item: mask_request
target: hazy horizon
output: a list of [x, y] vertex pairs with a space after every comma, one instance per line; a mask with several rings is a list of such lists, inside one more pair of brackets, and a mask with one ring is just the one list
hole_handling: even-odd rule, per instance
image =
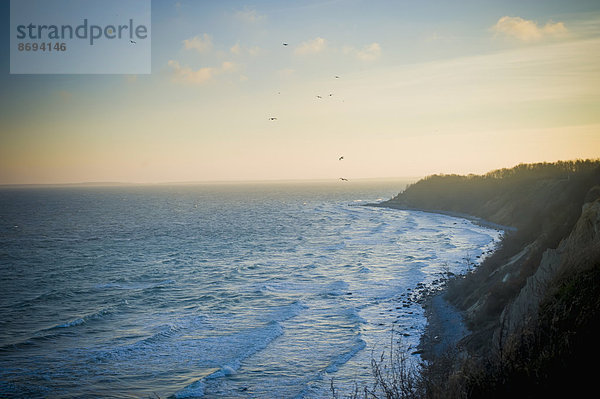
[[[241, 180], [229, 179], [219, 180], [159, 181], [79, 181], [59, 183], [0, 183], [0, 188], [5, 187], [29, 187], [46, 186], [50, 187], [54, 186], [63, 187], [75, 186], [106, 187], [129, 186], [158, 186], [215, 185], [276, 184], [347, 184], [350, 180], [346, 178], [347, 182], [340, 182], [340, 178], [307, 178], [285, 179], [274, 178], [270, 179], [259, 179]], [[446, 173], [440, 170], [440, 172], [419, 176], [400, 176], [378, 177], [361, 177], [353, 179], [351, 181], [360, 183], [379, 182], [416, 182], [429, 176], [436, 175], [451, 175], [455, 173]], [[510, 169], [519, 165], [536, 163], [521, 163], [481, 172], [483, 173], [456, 173], [456, 175], [484, 175], [490, 172], [501, 169]], [[600, 158], [594, 158], [582, 159], [560, 159], [556, 161], [541, 161], [538, 163], [546, 163], [577, 161], [599, 161]]]
[[[331, 178], [305, 179], [297, 178], [299, 179], [270, 179], [248, 180], [219, 180], [185, 181], [164, 181], [146, 182], [124, 181], [86, 181], [63, 183], [58, 183], [0, 184], [0, 187], [55, 186], [104, 186], [108, 187], [115, 186], [147, 186], [210, 185], [219, 185], [270, 184], [337, 184], [340, 179]], [[370, 177], [353, 179], [352, 182], [364, 183], [391, 182], [402, 182], [417, 181], [426, 176], [407, 176], [405, 177], [399, 176], [393, 177]], [[341, 184], [348, 184], [342, 182]]]
[[[353, 0], [296, 2], [245, 1], [219, 2], [176, 0], [152, 3], [152, 73], [148, 75], [9, 75], [9, 32], [0, 32], [5, 49], [2, 59], [0, 106], [0, 185], [97, 184], [165, 184], [221, 182], [290, 181], [421, 177], [437, 173], [478, 174], [523, 163], [600, 158], [600, 3], [582, 0], [572, 2], [464, 1], [459, 4], [435, 1], [425, 3]], [[9, 26], [9, 1], [0, 5], [2, 21]]]

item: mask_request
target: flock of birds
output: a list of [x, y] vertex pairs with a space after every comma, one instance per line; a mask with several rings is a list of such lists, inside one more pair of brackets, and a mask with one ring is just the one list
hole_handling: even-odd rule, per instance
[[[348, 181], [348, 179], [341, 177], [340, 176], [340, 180], [343, 181]], [[344, 156], [341, 156], [337, 159], [340, 161], [344, 159]]]
[[[275, 121], [279, 118], [275, 117], [269, 117], [269, 120], [271, 121]], [[348, 179], [343, 177], [340, 177], [339, 180], [344, 181], [348, 181]], [[338, 161], [342, 161], [344, 158], [344, 156], [340, 156], [338, 159]], [[284, 46], [288, 46], [289, 44], [290, 43], [283, 42], [282, 45]], [[340, 79], [340, 76], [338, 75], [334, 75], [335, 80], [336, 79]], [[324, 98], [320, 95], [316, 95], [316, 98], [320, 99]], [[330, 92], [329, 97], [333, 97], [334, 94]], [[281, 92], [277, 93], [280, 94], [280, 93]]]

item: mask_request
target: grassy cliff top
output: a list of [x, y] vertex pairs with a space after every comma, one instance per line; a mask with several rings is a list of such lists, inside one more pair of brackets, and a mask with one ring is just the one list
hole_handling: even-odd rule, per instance
[[530, 235], [540, 234], [548, 218], [561, 219], [552, 221], [572, 226], [578, 216], [590, 188], [600, 184], [600, 160], [576, 160], [551, 163], [521, 164], [512, 168], [495, 170], [483, 175], [432, 175], [418, 181], [390, 200], [387, 204], [429, 210], [439, 210], [463, 213], [482, 218], [499, 224], [513, 226], [521, 230], [526, 229]]

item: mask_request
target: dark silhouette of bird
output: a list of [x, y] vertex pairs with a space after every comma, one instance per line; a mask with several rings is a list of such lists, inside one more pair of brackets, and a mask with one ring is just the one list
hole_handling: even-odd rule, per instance
[[344, 181], [348, 181], [348, 179], [341, 177], [340, 176], [340, 180]]
[[339, 159], [339, 160], [343, 160], [344, 158], [344, 156], [340, 156]]
[[282, 43], [284, 47], [285, 46], [288, 46], [288, 43], [284, 43], [286, 42]]
[[129, 41], [133, 44], [136, 44], [136, 41], [131, 40]]
[[331, 93], [328, 95], [331, 97], [334, 95]]
[[335, 74], [335, 78], [338, 79], [341, 77], [337, 75], [336, 76]]
[[270, 117], [269, 120], [274, 121], [272, 120], [277, 120], [277, 117]]
[[317, 94], [316, 98], [322, 99], [322, 96], [318, 95]]

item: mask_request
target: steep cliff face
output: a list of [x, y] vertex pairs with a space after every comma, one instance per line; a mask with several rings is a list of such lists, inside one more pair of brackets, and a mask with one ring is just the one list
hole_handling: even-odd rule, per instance
[[[568, 237], [562, 240], [557, 249], [547, 249], [543, 254], [542, 259], [535, 273], [528, 278], [525, 285], [514, 300], [502, 311], [501, 320], [502, 331], [496, 332], [505, 335], [515, 333], [526, 326], [536, 322], [539, 315], [540, 304], [546, 297], [553, 287], [560, 283], [561, 278], [581, 272], [587, 267], [591, 267], [593, 259], [597, 259], [600, 242], [600, 198], [583, 205], [581, 215]], [[593, 188], [590, 193], [598, 192], [598, 188]]]
[[[537, 320], [539, 307], [551, 288], [557, 285], [562, 275], [573, 272], [573, 268], [585, 262], [582, 256], [591, 257], [590, 249], [598, 240], [597, 229], [598, 205], [596, 201], [600, 196], [600, 166], [597, 161], [592, 166], [564, 175], [565, 167], [558, 164], [552, 175], [548, 175], [548, 166], [529, 165], [520, 169], [506, 171], [499, 177], [493, 172], [483, 177], [437, 176], [415, 184], [389, 202], [394, 205], [466, 213], [499, 223], [518, 227], [517, 231], [508, 231], [499, 249], [474, 272], [449, 284], [445, 299], [464, 312], [467, 325], [473, 332], [463, 343], [471, 351], [485, 351], [495, 339], [516, 332]], [[544, 172], [541, 177], [537, 176], [539, 167]]]
[[[463, 350], [450, 364], [443, 358], [432, 361], [433, 376], [443, 375], [435, 384], [442, 387], [443, 397], [501, 398], [510, 397], [550, 397], [567, 388], [569, 396], [585, 396], [591, 388], [595, 389], [596, 372], [588, 365], [600, 358], [597, 336], [600, 332], [600, 160], [590, 162], [570, 162], [554, 164], [523, 165], [512, 169], [491, 172], [483, 176], [434, 176], [414, 184], [389, 202], [393, 206], [466, 213], [501, 224], [518, 227], [517, 231], [506, 232], [499, 248], [474, 271], [449, 281], [444, 297], [463, 313], [470, 333], [461, 343]], [[456, 389], [457, 395], [446, 395]]]

